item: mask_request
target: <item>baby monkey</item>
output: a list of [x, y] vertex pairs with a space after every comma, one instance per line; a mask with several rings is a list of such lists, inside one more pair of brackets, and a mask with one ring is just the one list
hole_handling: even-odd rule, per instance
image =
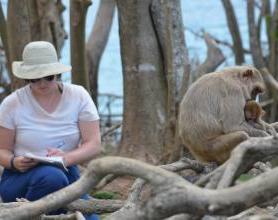
[[263, 122], [262, 118], [265, 114], [265, 112], [260, 105], [260, 104], [253, 100], [248, 100], [250, 101], [247, 101], [245, 106], [244, 109], [245, 118], [248, 123], [252, 126], [258, 129], [263, 130], [270, 134], [274, 136], [277, 134], [275, 129], [270, 125], [264, 121]]

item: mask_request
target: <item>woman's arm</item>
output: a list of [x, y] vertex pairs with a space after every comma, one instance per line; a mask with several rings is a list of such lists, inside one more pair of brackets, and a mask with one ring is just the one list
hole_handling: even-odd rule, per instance
[[1, 126], [0, 127], [0, 164], [6, 168], [11, 168], [10, 166], [10, 162], [13, 156], [13, 151], [15, 135], [15, 130], [8, 129]]
[[101, 150], [101, 140], [99, 126], [99, 120], [95, 121], [81, 122], [79, 122], [79, 127], [81, 135], [81, 138], [82, 142], [80, 146], [74, 150], [66, 153], [63, 155], [65, 162], [66, 166], [74, 165], [75, 164], [79, 164], [90, 160], [95, 156], [99, 154]]
[[6, 168], [11, 169], [15, 169], [21, 172], [24, 172], [33, 167], [37, 165], [37, 162], [31, 159], [20, 156], [15, 157], [13, 152], [14, 148], [14, 144], [15, 138], [16, 133], [15, 130], [10, 129], [0, 126], [0, 164]]

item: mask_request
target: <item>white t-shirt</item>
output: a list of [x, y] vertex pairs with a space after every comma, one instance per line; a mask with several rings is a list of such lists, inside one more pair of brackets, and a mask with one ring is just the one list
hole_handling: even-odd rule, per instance
[[96, 107], [87, 91], [81, 86], [69, 84], [63, 84], [63, 92], [60, 101], [53, 113], [49, 113], [41, 107], [33, 95], [31, 91], [30, 85], [20, 88], [4, 99], [0, 106], [0, 126], [10, 129], [15, 129], [16, 135], [14, 152], [16, 156], [31, 152], [38, 155], [45, 156], [48, 147], [59, 147], [64, 151], [69, 151], [77, 147], [80, 142], [80, 131], [78, 125], [78, 121], [92, 121], [99, 120], [99, 116]]

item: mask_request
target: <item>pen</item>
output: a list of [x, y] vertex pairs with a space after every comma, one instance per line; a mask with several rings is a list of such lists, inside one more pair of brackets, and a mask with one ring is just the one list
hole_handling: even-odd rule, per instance
[[66, 142], [62, 141], [60, 142], [59, 142], [57, 146], [56, 147], [56, 148], [60, 148], [66, 144], [64, 143]]

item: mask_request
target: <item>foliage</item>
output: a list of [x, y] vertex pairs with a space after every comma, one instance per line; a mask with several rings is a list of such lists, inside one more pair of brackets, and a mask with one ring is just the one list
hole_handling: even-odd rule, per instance
[[117, 197], [117, 193], [113, 192], [104, 191], [100, 191], [98, 192], [92, 193], [92, 195], [94, 198], [101, 199], [107, 199], [105, 200], [111, 199], [115, 199]]

